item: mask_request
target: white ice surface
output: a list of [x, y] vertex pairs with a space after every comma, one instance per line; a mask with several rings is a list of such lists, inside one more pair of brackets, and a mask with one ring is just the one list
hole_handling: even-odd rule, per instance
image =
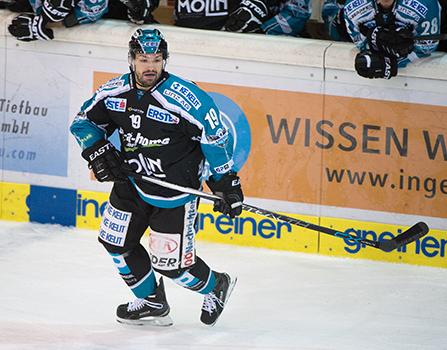
[[167, 281], [166, 288], [175, 325], [167, 328], [134, 327], [117, 324], [114, 317], [116, 305], [133, 299], [132, 295], [118, 275], [110, 257], [97, 241], [95, 232], [47, 225], [0, 222], [0, 349], [127, 350], [167, 350], [284, 349], [317, 350], [340, 349], [344, 350], [447, 349], [447, 269], [442, 269], [347, 259], [330, 258], [304, 254], [288, 253], [198, 242], [198, 254], [215, 269], [227, 271], [238, 276], [239, 281], [219, 322], [212, 328], [201, 325], [199, 319], [202, 297]]

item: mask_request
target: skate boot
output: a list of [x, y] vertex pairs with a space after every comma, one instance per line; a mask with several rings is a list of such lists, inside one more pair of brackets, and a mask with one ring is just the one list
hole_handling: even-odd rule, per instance
[[213, 326], [216, 322], [223, 310], [226, 304], [237, 281], [237, 278], [232, 279], [228, 274], [224, 273], [212, 272], [215, 274], [216, 282], [214, 289], [209, 294], [205, 295], [203, 305], [202, 304], [201, 322], [207, 325]]
[[154, 294], [144, 298], [139, 298], [132, 302], [119, 305], [117, 309], [117, 321], [120, 323], [135, 325], [169, 326], [174, 323], [169, 315], [170, 309], [166, 298], [163, 279], [160, 278], [158, 286]]

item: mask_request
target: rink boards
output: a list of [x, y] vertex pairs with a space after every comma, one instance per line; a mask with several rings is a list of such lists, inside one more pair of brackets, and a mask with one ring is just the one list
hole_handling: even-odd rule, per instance
[[[213, 242], [263, 248], [343, 257], [367, 259], [447, 268], [446, 252], [447, 246], [447, 231], [432, 230], [422, 239], [391, 253], [387, 253], [366, 246], [312, 231], [257, 215], [244, 212], [242, 216], [234, 219], [213, 212], [211, 204], [201, 204], [199, 210], [197, 239]], [[101, 215], [108, 200], [108, 193], [64, 189], [41, 186], [9, 183], [1, 183], [2, 204], [1, 211], [1, 220], [28, 221], [74, 226], [84, 229], [92, 229], [95, 235], [101, 219]], [[362, 221], [323, 217], [297, 215], [292, 213], [282, 213], [289, 216], [351, 234], [374, 240], [381, 239], [388, 239], [408, 228], [407, 226], [384, 224]]]
[[[316, 40], [189, 30], [185, 28], [160, 26], [169, 43], [170, 57], [168, 67], [170, 72], [194, 81], [211, 95], [221, 111], [222, 119], [236, 139], [235, 164], [242, 182], [247, 203], [371, 239], [388, 238], [419, 221], [426, 221], [432, 231], [420, 241], [399, 252], [386, 253], [251, 214], [232, 220], [212, 212], [209, 205], [201, 205], [199, 219], [199, 239], [255, 247], [446, 267], [447, 211], [447, 80], [446, 57], [438, 53], [399, 72], [399, 76], [388, 81], [363, 79], [354, 72], [353, 64], [356, 51], [351, 44]], [[95, 89], [112, 77], [128, 71], [126, 42], [135, 28], [124, 21], [101, 21], [95, 25], [72, 28], [55, 28], [55, 41], [19, 43], [6, 32], [10, 14], [4, 13], [0, 15], [0, 101], [1, 219], [48, 223], [97, 229], [111, 184], [94, 182], [77, 145], [68, 128], [83, 102], [90, 97]], [[180, 88], [176, 97], [185, 107], [190, 104], [188, 91]]]

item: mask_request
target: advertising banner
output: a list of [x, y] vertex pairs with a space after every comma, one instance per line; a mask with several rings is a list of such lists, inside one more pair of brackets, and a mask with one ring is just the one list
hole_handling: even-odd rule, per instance
[[[315, 253], [331, 256], [357, 258], [431, 266], [447, 268], [446, 252], [447, 248], [447, 231], [431, 230], [427, 235], [415, 242], [389, 253], [358, 243], [324, 234], [285, 222], [273, 220], [267, 217], [246, 212], [234, 219], [213, 211], [211, 204], [201, 202], [196, 223], [198, 231], [197, 239], [212, 242], [296, 252]], [[3, 201], [1, 214], [3, 220], [24, 221], [57, 224], [93, 230], [91, 234], [98, 235], [100, 223], [108, 200], [108, 193], [78, 190], [71, 190], [42, 186], [6, 183], [0, 183]], [[409, 226], [374, 223], [372, 222], [326, 217], [308, 216], [280, 212], [284, 214], [308, 222], [335, 229], [355, 236], [372, 240], [390, 239], [406, 230]]]
[[223, 94], [239, 105], [246, 115], [252, 132], [251, 136], [253, 146], [243, 171], [244, 188], [248, 196], [296, 202], [447, 218], [447, 135], [446, 131], [447, 107], [295, 92], [199, 83], [206, 90]]
[[[45, 64], [52, 56], [45, 54], [35, 53], [31, 55], [16, 54], [14, 50], [8, 51], [8, 69], [6, 73], [7, 84], [3, 94], [0, 98], [0, 111], [4, 116], [0, 128], [1, 137], [3, 141], [0, 147], [0, 158], [2, 162], [2, 169], [7, 170], [37, 174], [67, 176], [68, 138], [68, 124], [70, 91], [65, 79], [61, 78], [58, 67]], [[35, 71], [40, 71], [37, 80]]]

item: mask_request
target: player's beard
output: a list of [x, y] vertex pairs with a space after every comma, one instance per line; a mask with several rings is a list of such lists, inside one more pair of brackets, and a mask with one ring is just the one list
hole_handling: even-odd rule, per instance
[[161, 75], [161, 72], [158, 72], [154, 70], [148, 70], [141, 73], [135, 72], [136, 81], [139, 86], [143, 88], [150, 88], [155, 85], [155, 84], [159, 79]]

